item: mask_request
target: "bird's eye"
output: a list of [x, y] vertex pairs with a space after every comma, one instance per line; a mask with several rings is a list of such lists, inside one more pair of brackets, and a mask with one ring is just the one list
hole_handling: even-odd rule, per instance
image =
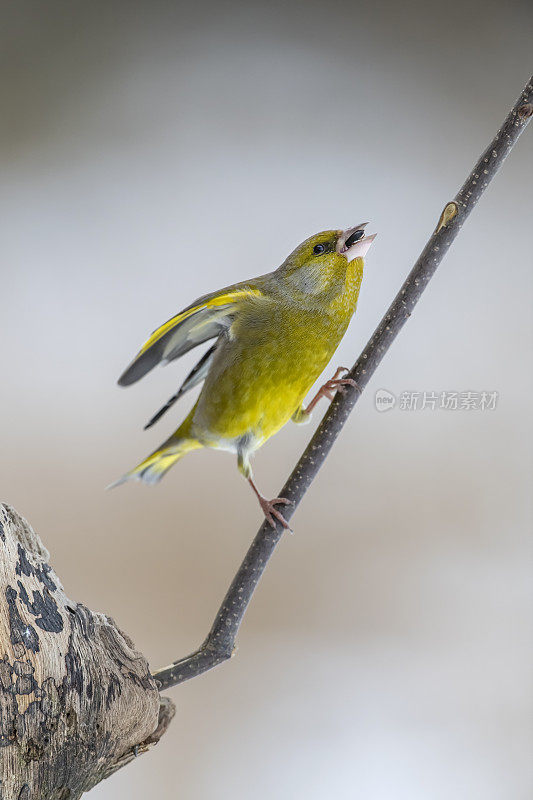
[[357, 230], [348, 237], [345, 243], [345, 247], [348, 248], [352, 245], [359, 240], [364, 237], [364, 230], [360, 229]]
[[326, 246], [323, 244], [316, 244], [313, 249], [313, 253], [317, 255], [321, 254], [326, 251]]

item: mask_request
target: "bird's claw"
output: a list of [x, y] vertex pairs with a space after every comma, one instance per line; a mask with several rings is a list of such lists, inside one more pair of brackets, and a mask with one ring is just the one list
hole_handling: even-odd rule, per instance
[[279, 504], [288, 505], [292, 505], [293, 502], [285, 498], [279, 498], [279, 497], [269, 500], [261, 497], [259, 500], [260, 505], [267, 521], [268, 521], [272, 528], [277, 527], [274, 518], [288, 531], [293, 532], [288, 523], [280, 512], [274, 507]]
[[340, 378], [336, 377], [340, 372], [346, 370], [346, 368], [339, 368], [332, 379], [329, 380], [322, 386], [320, 391], [323, 396], [327, 397], [330, 401], [333, 400], [336, 392], [343, 394], [346, 392], [345, 386], [350, 385], [357, 389], [360, 393], [361, 390], [356, 381], [350, 378]]
[[[350, 385], [354, 387], [359, 393], [363, 393], [361, 388], [354, 379], [349, 378], [341, 379], [339, 380], [338, 376], [344, 372], [350, 372], [349, 368], [343, 367], [339, 367], [333, 377], [332, 382], [337, 383], [341, 385]], [[338, 388], [338, 391], [344, 392], [344, 389]]]
[[318, 391], [305, 410], [309, 415], [321, 397], [325, 397], [331, 401], [334, 399], [336, 392], [344, 394], [347, 389], [343, 388], [347, 385], [353, 386], [360, 394], [362, 390], [353, 378], [340, 378], [339, 376], [345, 372], [349, 372], [349, 369], [345, 367], [338, 367], [333, 377], [324, 384]]

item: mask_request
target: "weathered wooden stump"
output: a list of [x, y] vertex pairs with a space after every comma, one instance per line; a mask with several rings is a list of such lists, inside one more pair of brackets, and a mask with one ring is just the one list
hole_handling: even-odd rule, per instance
[[48, 562], [49, 555], [28, 523], [6, 504], [0, 507], [0, 800], [74, 800], [159, 740], [174, 715], [174, 707], [170, 700], [160, 697], [146, 660], [111, 618], [70, 600]]

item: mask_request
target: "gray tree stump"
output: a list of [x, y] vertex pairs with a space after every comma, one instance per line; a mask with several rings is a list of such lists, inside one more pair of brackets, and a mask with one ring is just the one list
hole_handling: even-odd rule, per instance
[[144, 656], [136, 651], [132, 642], [109, 617], [70, 600], [48, 562], [49, 556], [38, 537], [26, 521], [7, 505], [0, 506], [0, 800], [74, 800], [159, 740], [174, 715], [174, 706], [168, 698], [161, 698]]

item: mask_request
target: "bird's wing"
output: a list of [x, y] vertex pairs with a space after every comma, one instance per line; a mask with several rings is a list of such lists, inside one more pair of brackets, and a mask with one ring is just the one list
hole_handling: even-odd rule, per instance
[[118, 383], [122, 386], [128, 386], [141, 378], [157, 364], [178, 358], [192, 348], [208, 340], [219, 336], [222, 331], [230, 327], [240, 302], [247, 297], [259, 297], [263, 292], [249, 284], [238, 284], [234, 286], [200, 298], [154, 331], [130, 364], [119, 378]]
[[205, 379], [211, 365], [218, 342], [215, 342], [201, 358], [191, 371], [179, 389], [166, 403], [150, 420], [144, 427], [145, 430], [149, 428], [159, 420], [172, 406], [176, 401], [188, 391]]

